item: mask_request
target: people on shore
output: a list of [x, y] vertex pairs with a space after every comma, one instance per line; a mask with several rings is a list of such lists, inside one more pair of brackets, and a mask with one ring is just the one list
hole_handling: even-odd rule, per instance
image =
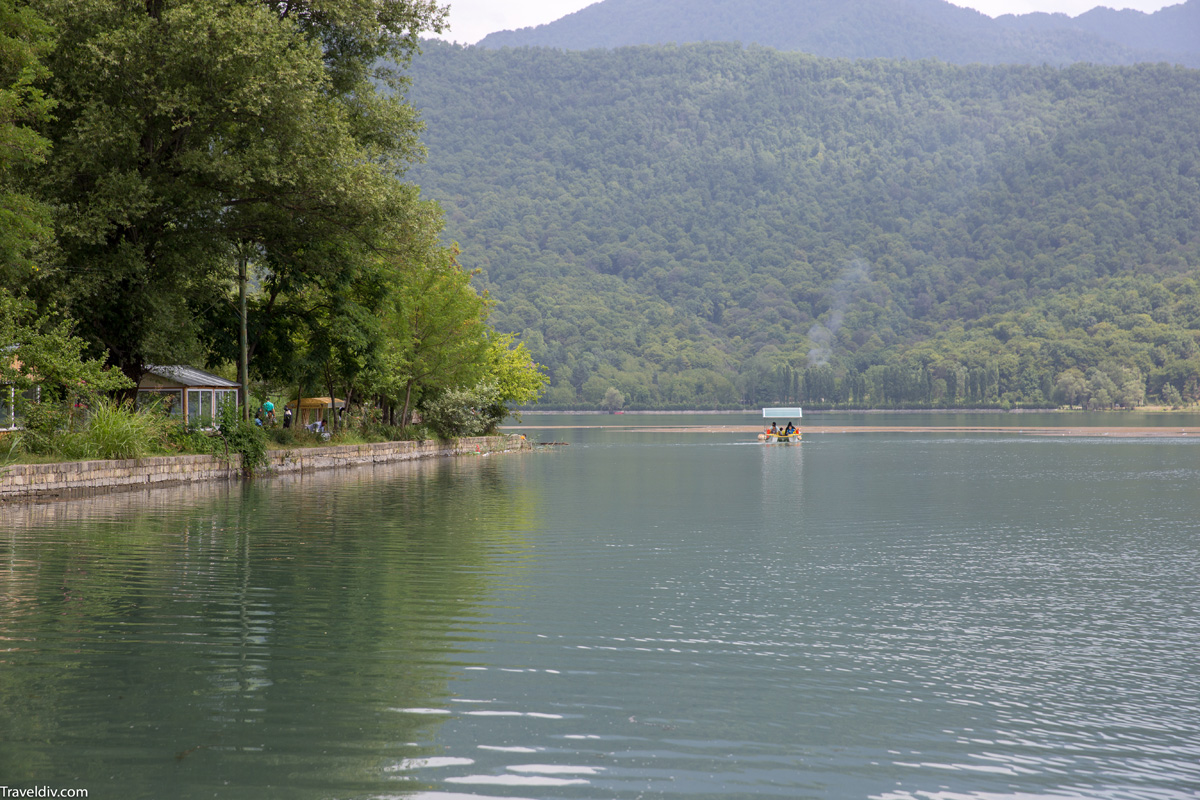
[[327, 440], [331, 438], [331, 436], [327, 429], [326, 419], [322, 418], [306, 426], [306, 429], [321, 436], [323, 438]]

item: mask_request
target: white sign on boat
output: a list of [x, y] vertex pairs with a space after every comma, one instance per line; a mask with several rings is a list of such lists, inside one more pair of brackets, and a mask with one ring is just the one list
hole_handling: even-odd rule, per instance
[[763, 418], [770, 419], [797, 418], [802, 418], [802, 409], [799, 407], [792, 407], [788, 408], [762, 408]]

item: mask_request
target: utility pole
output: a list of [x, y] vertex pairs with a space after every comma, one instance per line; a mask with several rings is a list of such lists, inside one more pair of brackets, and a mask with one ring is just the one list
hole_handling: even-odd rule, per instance
[[249, 405], [248, 352], [247, 312], [248, 260], [244, 248], [238, 247], [238, 273], [240, 332], [239, 339], [239, 378], [243, 421], [250, 421]]

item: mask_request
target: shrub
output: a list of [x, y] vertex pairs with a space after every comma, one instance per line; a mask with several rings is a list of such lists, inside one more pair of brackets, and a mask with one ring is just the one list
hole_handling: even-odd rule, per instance
[[69, 418], [66, 409], [56, 404], [46, 403], [31, 404], [25, 411], [24, 429], [20, 444], [22, 450], [28, 454], [44, 456], [60, 455], [65, 458], [86, 457], [82, 455], [80, 443], [69, 427]]
[[224, 442], [230, 453], [239, 453], [242, 457], [242, 469], [244, 476], [250, 477], [267, 465], [267, 437], [261, 428], [241, 418], [240, 410], [229, 403], [221, 409], [217, 430], [217, 434]]
[[90, 410], [83, 434], [83, 446], [89, 457], [104, 459], [136, 459], [161, 450], [166, 439], [165, 420], [154, 414], [133, 410], [131, 403], [121, 403], [108, 399], [100, 399], [95, 402]]
[[410, 425], [403, 429], [403, 435], [398, 435], [394, 438], [398, 440], [405, 440], [421, 442], [437, 438], [437, 433], [427, 424], [423, 422], [419, 422]]
[[422, 419], [441, 438], [450, 438], [491, 434], [509, 413], [507, 406], [500, 398], [500, 392], [493, 383], [481, 383], [468, 390], [451, 390], [425, 403], [422, 409]]
[[[20, 445], [22, 450], [33, 455], [48, 456], [66, 460], [83, 459], [124, 459], [139, 458], [162, 449], [166, 439], [165, 422], [150, 413], [134, 411], [130, 405], [104, 398], [94, 400], [84, 419], [72, 409], [58, 404], [45, 403], [31, 405], [27, 412]], [[72, 422], [80, 427], [74, 431]]]
[[224, 446], [220, 439], [199, 426], [194, 426], [186, 424], [175, 424], [168, 422], [166, 426], [167, 430], [165, 440], [169, 449], [182, 453], [196, 453], [218, 455], [223, 454]]
[[475, 436], [482, 434], [486, 428], [487, 420], [480, 412], [480, 399], [476, 392], [468, 390], [448, 390], [435, 399], [427, 401], [422, 410], [422, 419], [441, 439]]
[[342, 445], [354, 445], [367, 443], [369, 440], [360, 428], [354, 427], [342, 427], [332, 433], [329, 441], [333, 444]]
[[271, 427], [266, 429], [266, 435], [269, 441], [277, 445], [286, 447], [296, 445], [296, 436], [292, 428]]
[[275, 427], [264, 429], [268, 440], [282, 447], [311, 447], [318, 446], [325, 441], [321, 434], [312, 432], [302, 427], [297, 426], [289, 428]]
[[[363, 423], [359, 430], [366, 441], [377, 442], [398, 441], [417, 438], [422, 439], [431, 438], [428, 432], [423, 430], [423, 426], [411, 425], [407, 428], [401, 428], [397, 426], [387, 425], [377, 421], [369, 421]], [[422, 437], [413, 433], [425, 433]]]

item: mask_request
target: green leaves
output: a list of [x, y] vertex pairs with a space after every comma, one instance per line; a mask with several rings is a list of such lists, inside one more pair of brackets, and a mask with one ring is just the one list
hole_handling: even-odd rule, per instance
[[43, 163], [50, 143], [36, 131], [36, 124], [44, 122], [54, 105], [37, 84], [47, 73], [41, 61], [52, 43], [50, 28], [31, 8], [14, 0], [0, 0], [0, 279], [7, 287], [26, 279], [34, 265], [34, 251], [49, 238], [49, 209], [31, 195], [21, 178], [29, 170]]
[[489, 337], [490, 344], [488, 369], [489, 380], [493, 383], [497, 402], [524, 405], [535, 404], [548, 381], [540, 366], [535, 363], [524, 343], [517, 342], [513, 334], [494, 334]]
[[150, 6], [130, 0], [50, 0], [44, 5], [61, 34], [49, 61], [61, 110], [48, 130], [56, 152], [42, 188], [58, 207], [62, 262], [43, 283], [42, 292], [62, 299], [83, 323], [82, 329], [131, 376], [146, 363], [202, 359], [199, 322], [209, 308], [222, 304], [234, 272], [234, 251], [249, 248], [270, 291], [303, 291], [307, 285], [329, 285], [367, 261], [383, 230], [400, 230], [412, 212], [414, 191], [398, 181], [394, 172], [418, 154], [416, 117], [400, 98], [379, 95], [370, 80], [376, 56], [404, 54], [403, 38], [440, 19], [424, 2], [270, 4], [248, 0], [167, 0]]
[[[12, 0], [0, 0], [0, 146], [0, 255], [7, 273], [31, 252], [47, 214], [29, 196], [7, 191], [15, 169], [37, 165], [50, 143], [54, 154], [32, 187], [54, 207], [58, 251], [35, 282], [24, 282], [43, 305], [69, 310], [93, 353], [103, 353], [130, 378], [139, 378], [146, 363], [220, 361], [233, 355], [229, 301], [239, 261], [251, 264], [250, 332], [258, 376], [402, 406], [402, 421], [418, 403], [466, 390], [482, 401], [486, 429], [505, 414], [507, 403], [535, 400], [542, 382], [526, 351], [509, 338], [492, 339], [486, 321], [489, 306], [439, 240], [441, 213], [398, 177], [421, 155], [417, 114], [395, 90], [404, 86], [397, 65], [406, 65], [425, 30], [442, 30], [447, 10], [428, 0], [262, 2], [255, 0], [48, 0], [40, 5], [58, 36]], [[62, 396], [131, 385], [83, 356], [84, 342], [60, 326], [16, 324], [33, 313], [5, 294], [6, 325], [0, 345], [14, 341], [46, 390]], [[54, 117], [39, 85], [50, 88], [59, 103]], [[29, 383], [33, 377], [8, 368], [14, 381]], [[41, 123], [45, 139], [20, 123]]]
[[8, 343], [0, 350], [0, 383], [13, 386], [19, 392], [38, 387], [40, 401], [45, 404], [72, 405], [78, 400], [87, 406], [110, 392], [133, 387], [133, 383], [116, 371], [106, 368], [102, 359], [88, 359], [85, 354], [85, 341], [71, 334], [71, 323], [66, 320], [55, 322], [44, 317], [39, 317], [29, 301], [16, 298], [6, 289], [0, 288], [0, 342]]

